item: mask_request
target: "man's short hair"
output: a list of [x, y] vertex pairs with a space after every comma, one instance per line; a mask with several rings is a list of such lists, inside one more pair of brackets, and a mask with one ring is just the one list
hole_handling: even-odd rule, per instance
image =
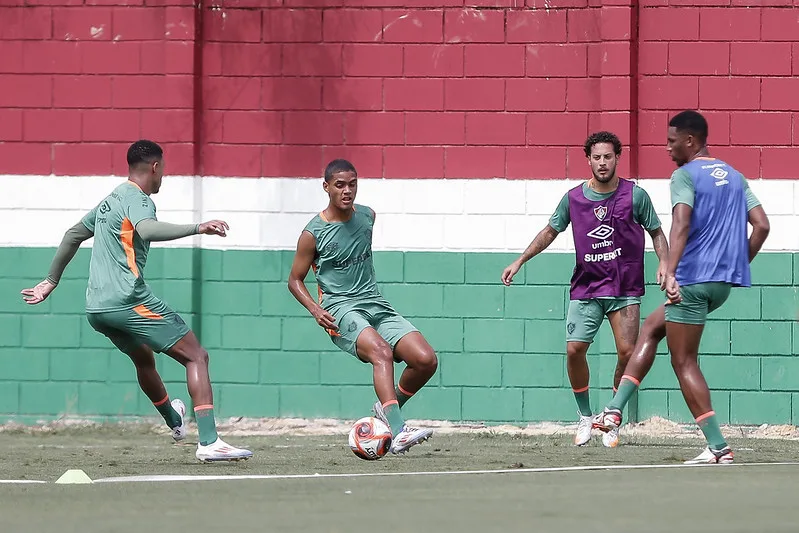
[[607, 131], [600, 131], [589, 136], [584, 145], [584, 149], [586, 157], [590, 157], [593, 146], [602, 143], [608, 143], [613, 145], [614, 152], [618, 157], [622, 152], [622, 143], [616, 135]]
[[163, 157], [163, 150], [157, 143], [147, 140], [140, 140], [133, 143], [129, 148], [127, 154], [127, 160], [129, 167], [133, 167], [141, 163], [145, 163], [150, 164], [156, 161], [160, 161]]
[[335, 174], [342, 172], [352, 172], [357, 176], [357, 172], [354, 166], [350, 161], [343, 159], [335, 159], [328, 164], [325, 170], [324, 177], [325, 181], [328, 182], [332, 180]]
[[675, 128], [678, 131], [687, 133], [694, 136], [704, 145], [709, 134], [707, 121], [702, 114], [696, 111], [687, 110], [679, 113], [670, 119], [668, 126]]

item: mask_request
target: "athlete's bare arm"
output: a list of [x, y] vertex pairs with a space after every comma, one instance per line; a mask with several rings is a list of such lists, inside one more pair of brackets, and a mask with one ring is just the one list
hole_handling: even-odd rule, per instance
[[291, 293], [310, 313], [316, 320], [318, 324], [326, 329], [337, 329], [334, 317], [319, 305], [310, 294], [304, 282], [314, 260], [316, 252], [316, 244], [313, 235], [307, 231], [303, 231], [300, 236], [289, 277], [288, 288]]
[[669, 248], [667, 240], [662, 228], [658, 228], [649, 232], [652, 240], [654, 250], [659, 260], [659, 265], [657, 270], [656, 279], [663, 291], [665, 289], [666, 275], [668, 266], [669, 254]]
[[50, 268], [47, 278], [31, 288], [22, 289], [23, 300], [28, 304], [34, 305], [40, 303], [45, 300], [58, 284], [65, 268], [73, 258], [79, 248], [81, 243], [93, 236], [93, 232], [86, 227], [81, 220], [65, 233], [53, 259]]
[[666, 276], [666, 293], [670, 301], [676, 303], [681, 300], [679, 293], [679, 286], [676, 280], [676, 269], [683, 254], [686, 246], [690, 228], [690, 223], [692, 212], [692, 207], [683, 203], [679, 203], [673, 207], [672, 216], [672, 223], [669, 240], [670, 246]]
[[770, 223], [766, 214], [762, 206], [757, 206], [748, 211], [748, 222], [752, 225], [753, 229], [752, 233], [749, 239], [749, 261], [751, 262], [759, 252], [767, 237], [770, 231]]
[[520, 256], [503, 271], [501, 278], [502, 282], [508, 287], [511, 283], [513, 278], [523, 265], [532, 258], [537, 255], [550, 246], [557, 236], [558, 232], [548, 224], [545, 228], [541, 230]]

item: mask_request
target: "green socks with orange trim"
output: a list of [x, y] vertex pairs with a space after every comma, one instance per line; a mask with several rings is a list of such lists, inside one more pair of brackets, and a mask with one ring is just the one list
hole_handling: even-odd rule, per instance
[[616, 393], [613, 398], [609, 403], [607, 407], [611, 409], [617, 409], [622, 411], [626, 406], [633, 394], [637, 389], [640, 383], [640, 381], [632, 377], [633, 376], [623, 375], [621, 379]]
[[174, 428], [181, 425], [181, 419], [180, 415], [172, 406], [167, 395], [164, 399], [158, 402], [154, 402], [153, 404], [160, 414], [161, 414], [169, 428]]
[[399, 408], [398, 401], [390, 401], [383, 405], [383, 409], [392, 433], [392, 438], [396, 437], [401, 431], [405, 423]]
[[195, 418], [197, 423], [200, 443], [202, 446], [206, 446], [216, 441], [218, 437], [216, 429], [213, 405], [201, 405], [194, 408]]
[[696, 422], [705, 436], [710, 448], [716, 450], [721, 450], [727, 447], [727, 443], [722, 435], [718, 421], [714, 411], [710, 411], [696, 418]]
[[590, 405], [589, 390], [587, 386], [585, 388], [577, 390], [573, 390], [574, 396], [577, 403], [579, 412], [580, 412], [581, 416], [591, 416], [592, 413]]
[[395, 392], [397, 399], [399, 408], [402, 408], [404, 405], [413, 395], [408, 393], [402, 389], [398, 384], [395, 388]]

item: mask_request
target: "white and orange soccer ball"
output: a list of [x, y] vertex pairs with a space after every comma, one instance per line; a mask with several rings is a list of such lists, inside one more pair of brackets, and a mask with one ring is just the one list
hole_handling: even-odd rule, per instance
[[365, 460], [376, 460], [384, 456], [389, 451], [392, 441], [392, 434], [390, 428], [382, 421], [374, 417], [364, 417], [355, 422], [350, 431], [348, 440], [350, 447], [355, 455]]

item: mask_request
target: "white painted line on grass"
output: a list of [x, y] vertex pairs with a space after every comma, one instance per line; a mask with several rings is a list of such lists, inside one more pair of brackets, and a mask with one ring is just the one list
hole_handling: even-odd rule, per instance
[[36, 480], [0, 480], [0, 484], [44, 484], [48, 483], [46, 481]]
[[605, 465], [506, 469], [462, 471], [455, 471], [395, 472], [357, 473], [322, 474], [231, 475], [168, 475], [130, 476], [95, 479], [95, 483], [139, 482], [203, 481], [238, 480], [254, 480], [332, 478], [382, 477], [393, 476], [409, 476], [430, 475], [434, 476], [524, 473], [564, 472], [581, 471], [620, 470], [703, 467], [714, 466], [725, 468], [755, 466], [799, 466], [799, 462], [779, 462], [777, 463], [736, 463], [724, 465], [695, 465], [673, 464], [649, 465]]

